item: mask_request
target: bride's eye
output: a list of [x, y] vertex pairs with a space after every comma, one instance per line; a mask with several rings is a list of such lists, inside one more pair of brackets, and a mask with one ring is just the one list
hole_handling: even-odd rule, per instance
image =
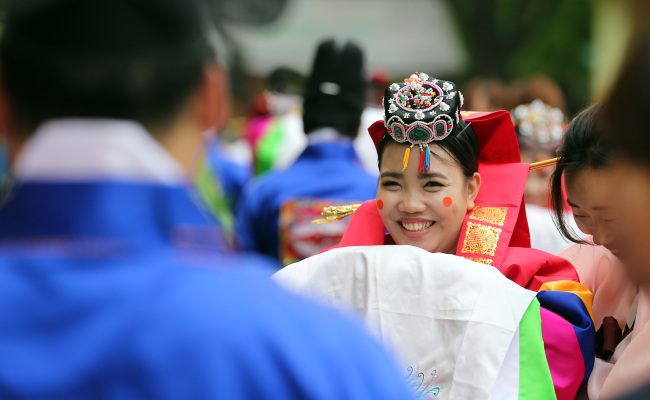
[[399, 188], [401, 186], [395, 181], [385, 181], [383, 182], [382, 183], [382, 187], [389, 189]]
[[441, 183], [436, 181], [430, 181], [426, 183], [424, 187], [426, 188], [429, 187], [442, 187], [446, 186]]

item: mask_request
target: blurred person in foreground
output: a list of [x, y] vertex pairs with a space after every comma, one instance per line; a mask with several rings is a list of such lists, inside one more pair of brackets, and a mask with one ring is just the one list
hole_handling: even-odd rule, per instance
[[204, 399], [344, 399], [401, 399], [407, 396], [388, 358], [360, 328], [332, 312], [285, 294], [258, 272], [267, 265], [256, 259], [219, 254], [216, 227], [200, 213], [185, 187], [206, 128], [214, 124], [214, 115], [219, 106], [213, 57], [203, 35], [196, 2], [187, 0], [37, 1], [10, 1], [5, 11], [6, 23], [0, 44], [3, 118], [9, 133], [16, 185], [0, 214], [0, 398]]
[[[650, 211], [648, 207], [650, 196], [650, 138], [648, 134], [647, 115], [650, 108], [650, 36], [646, 35], [630, 55], [623, 67], [603, 110], [601, 129], [605, 146], [615, 150], [618, 176], [614, 178], [615, 184], [610, 187], [610, 195], [617, 212], [617, 218], [612, 222], [615, 232], [615, 239], [612, 245], [632, 276], [640, 286], [650, 282]], [[626, 368], [613, 368], [609, 374], [609, 380], [616, 380], [616, 385], [604, 385], [601, 392], [601, 398], [611, 398], [640, 387], [638, 392], [629, 395], [624, 399], [646, 399], [650, 397], [650, 386], [641, 387], [645, 383], [650, 383], [650, 324], [639, 326], [635, 324], [631, 332], [632, 342], [625, 353], [618, 360], [617, 364], [626, 365]], [[650, 310], [638, 304], [637, 317], [650, 315]]]
[[353, 144], [359, 128], [362, 112], [365, 106], [365, 80], [363, 72], [364, 63], [362, 50], [352, 41], [325, 40], [318, 45], [312, 71], [305, 85], [303, 125], [309, 144], [295, 162], [285, 170], [271, 172], [252, 181], [246, 187], [238, 210], [237, 229], [245, 249], [268, 255], [287, 264], [304, 259], [338, 243], [347, 225], [344, 220], [329, 224], [323, 228], [310, 222], [320, 217], [323, 207], [338, 204], [357, 203], [374, 197], [377, 183], [376, 177], [365, 171]]

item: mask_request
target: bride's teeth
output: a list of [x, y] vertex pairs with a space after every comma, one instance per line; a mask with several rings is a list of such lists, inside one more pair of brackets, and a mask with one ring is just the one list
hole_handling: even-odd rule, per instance
[[411, 231], [420, 231], [425, 229], [432, 225], [433, 221], [425, 223], [424, 222], [412, 223], [407, 223], [403, 222], [402, 225], [406, 230]]

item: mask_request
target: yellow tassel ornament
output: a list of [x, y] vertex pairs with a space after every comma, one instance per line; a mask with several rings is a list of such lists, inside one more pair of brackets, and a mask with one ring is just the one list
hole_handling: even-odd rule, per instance
[[403, 168], [402, 172], [404, 172], [406, 169], [408, 165], [410, 155], [410, 151], [411, 147], [407, 147], [407, 148], [404, 155], [403, 162]]

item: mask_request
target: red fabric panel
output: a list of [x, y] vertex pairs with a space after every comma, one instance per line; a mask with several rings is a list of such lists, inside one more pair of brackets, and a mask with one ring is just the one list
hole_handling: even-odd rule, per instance
[[[521, 207], [523, 203], [523, 193], [528, 173], [529, 164], [515, 163], [498, 164], [488, 163], [479, 163], [479, 169], [482, 179], [482, 183], [477, 197], [475, 201], [475, 206], [492, 207], [508, 207], [504, 224], [495, 228], [501, 230], [495, 254], [491, 256], [494, 267], [502, 265], [504, 254], [513, 241], [524, 246], [530, 246], [530, 237], [525, 212], [521, 213]], [[462, 250], [470, 222], [476, 222], [469, 219], [472, 212], [468, 212], [463, 223], [456, 254], [468, 257], [484, 257], [486, 255], [463, 253]]]
[[514, 247], [510, 247], [506, 253], [502, 265], [495, 265], [506, 277], [521, 286], [530, 290], [537, 291], [543, 283], [548, 282], [564, 280], [579, 282], [578, 274], [570, 262], [560, 257], [535, 249]]
[[530, 234], [529, 227], [526, 214], [525, 203], [522, 195], [521, 204], [517, 221], [509, 244], [510, 247], [523, 247], [527, 248], [531, 247]]
[[386, 130], [384, 125], [384, 121], [383, 120], [379, 120], [375, 122], [368, 128], [369, 135], [371, 136], [371, 137], [375, 146], [376, 150], [378, 150], [378, 146], [381, 139]]
[[480, 151], [479, 162], [500, 163], [516, 163], [521, 162], [519, 147], [515, 130], [510, 115], [507, 110], [493, 112], [461, 113], [461, 115], [465, 121], [470, 122], [473, 129], [477, 135], [481, 146]]

